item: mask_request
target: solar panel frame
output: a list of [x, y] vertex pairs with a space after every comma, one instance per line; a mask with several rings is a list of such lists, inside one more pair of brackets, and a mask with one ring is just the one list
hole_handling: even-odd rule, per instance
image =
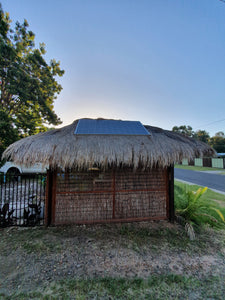
[[137, 121], [133, 121], [111, 120], [104, 120], [84, 119], [80, 119], [76, 127], [74, 134], [79, 135], [136, 135], [149, 136], [150, 134], [148, 130], [143, 126], [141, 122]]

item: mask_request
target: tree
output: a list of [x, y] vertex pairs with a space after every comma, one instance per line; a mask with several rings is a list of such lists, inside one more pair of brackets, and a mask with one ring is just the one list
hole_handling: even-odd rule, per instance
[[[10, 144], [19, 139], [19, 137], [16, 128], [15, 128], [12, 126], [10, 118], [4, 111], [0, 110], [0, 156], [5, 149], [5, 148], [9, 146]], [[0, 161], [0, 165], [1, 167], [1, 163]]]
[[224, 132], [220, 131], [216, 133], [215, 136], [220, 137], [221, 137], [225, 138], [225, 136]]
[[174, 126], [172, 129], [173, 132], [177, 132], [186, 136], [193, 137], [194, 137], [194, 131], [193, 131], [191, 126], [181, 125], [182, 126], [177, 127], [179, 126]]
[[210, 138], [210, 137], [209, 133], [204, 130], [199, 130], [194, 133], [194, 138], [195, 138], [203, 142], [208, 143], [208, 142]]
[[0, 113], [3, 118], [0, 125], [4, 127], [8, 123], [8, 137], [10, 133], [11, 139], [7, 138], [1, 129], [0, 136], [1, 147], [4, 148], [11, 142], [21, 137], [34, 134], [41, 131], [45, 131], [50, 124], [56, 125], [61, 123], [53, 108], [54, 101], [62, 89], [61, 85], [56, 81], [56, 77], [64, 75], [64, 71], [60, 69], [60, 63], [52, 59], [49, 64], [45, 61], [44, 54], [46, 53], [44, 44], [40, 44], [38, 49], [35, 46], [35, 35], [32, 31], [28, 30], [29, 25], [26, 20], [21, 24], [17, 21], [13, 30], [11, 27], [11, 21], [8, 13], [4, 13], [0, 3], [0, 104]]
[[218, 153], [225, 153], [225, 136], [223, 132], [219, 132], [214, 135], [216, 136], [211, 137], [209, 141], [210, 146], [214, 148]]

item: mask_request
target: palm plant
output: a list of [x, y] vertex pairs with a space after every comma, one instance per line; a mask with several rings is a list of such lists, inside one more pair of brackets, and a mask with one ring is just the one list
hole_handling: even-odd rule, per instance
[[182, 218], [183, 218], [185, 224], [185, 228], [190, 238], [194, 240], [194, 232], [193, 225], [198, 225], [202, 223], [207, 223], [212, 225], [217, 223], [217, 225], [224, 224], [225, 220], [223, 214], [219, 209], [208, 202], [201, 199], [202, 195], [206, 193], [208, 188], [207, 187], [203, 188], [199, 188], [196, 192], [191, 190], [187, 190], [176, 185], [175, 192], [176, 214]]

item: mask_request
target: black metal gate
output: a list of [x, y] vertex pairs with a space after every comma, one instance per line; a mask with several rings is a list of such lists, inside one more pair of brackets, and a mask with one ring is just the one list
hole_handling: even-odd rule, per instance
[[46, 174], [7, 175], [0, 174], [0, 227], [13, 226], [29, 226], [42, 225], [44, 224], [45, 198]]

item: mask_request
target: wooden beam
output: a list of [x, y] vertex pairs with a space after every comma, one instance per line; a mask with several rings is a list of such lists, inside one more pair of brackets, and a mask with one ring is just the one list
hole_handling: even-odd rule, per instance
[[120, 193], [127, 193], [144, 192], [163, 192], [166, 190], [164, 189], [158, 189], [160, 188], [152, 189], [141, 189], [125, 190], [126, 189], [120, 190], [115, 190], [114, 185], [114, 178], [112, 184], [112, 189], [108, 190], [101, 190], [83, 191], [69, 191], [57, 192], [57, 195], [70, 194], [93, 194], [110, 193], [115, 193], [113, 192]]
[[169, 168], [167, 168], [169, 167], [165, 168], [164, 178], [166, 185], [166, 211], [167, 219], [169, 219], [170, 214], [169, 209], [170, 205], [169, 204]]
[[115, 211], [116, 197], [116, 175], [114, 170], [113, 173], [113, 184], [112, 182], [113, 186], [113, 211], [112, 218], [115, 219]]
[[52, 171], [48, 169], [47, 174], [46, 192], [45, 210], [45, 225], [48, 226], [51, 224], [51, 212], [52, 194]]
[[[156, 217], [152, 217], [134, 218], [127, 218], [119, 219], [121, 218], [115, 219], [117, 218], [113, 219], [93, 220], [80, 221], [76, 221], [70, 224], [99, 224], [116, 223], [124, 223], [135, 222], [152, 221], [162, 220], [166, 220], [168, 218], [165, 216], [158, 216]], [[68, 225], [68, 223], [64, 222], [60, 223], [60, 222], [55, 225]]]
[[175, 216], [174, 199], [174, 165], [173, 165], [168, 168], [168, 172], [169, 182], [168, 180], [169, 188], [169, 219], [172, 222], [174, 222]]
[[57, 172], [55, 169], [52, 173], [52, 194], [51, 211], [51, 224], [54, 225], [55, 223], [55, 217], [56, 201], [56, 192], [57, 176]]

